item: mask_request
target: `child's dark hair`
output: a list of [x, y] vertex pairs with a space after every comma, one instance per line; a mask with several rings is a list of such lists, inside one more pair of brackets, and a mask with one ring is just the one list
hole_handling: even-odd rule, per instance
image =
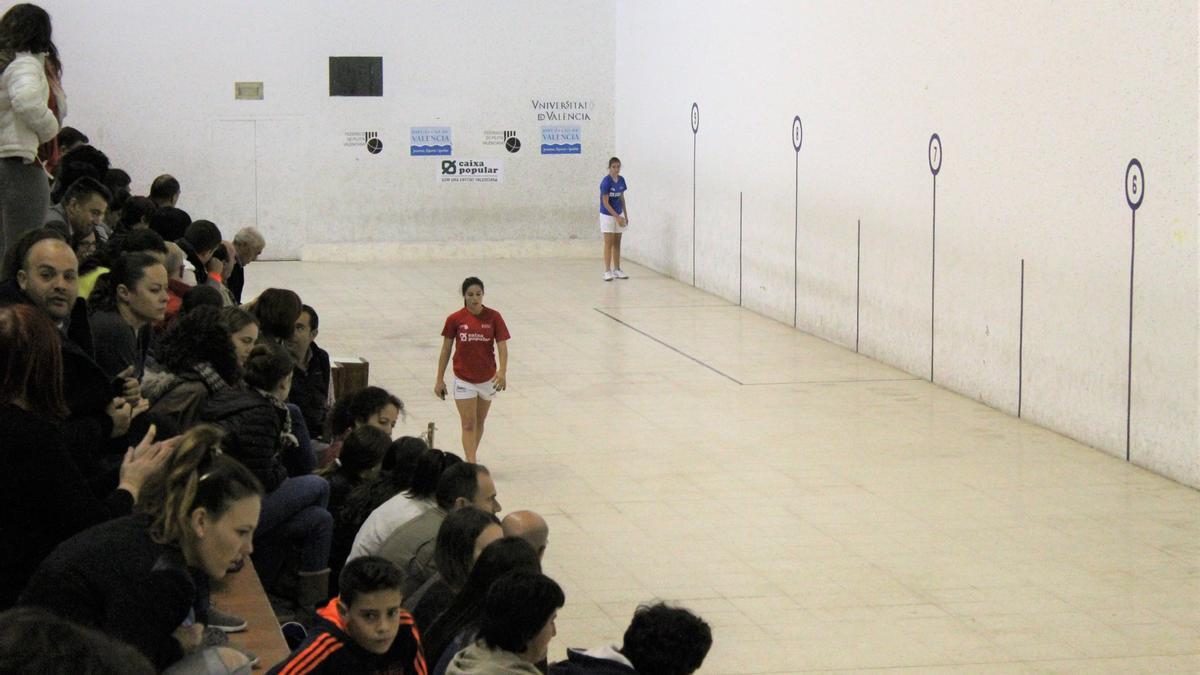
[[216, 519], [222, 516], [234, 502], [247, 497], [264, 495], [263, 487], [254, 475], [240, 462], [222, 454], [218, 445], [224, 433], [215, 425], [201, 424], [190, 429], [181, 436], [164, 467], [149, 480], [141, 492], [137, 508], [151, 517], [150, 532], [152, 539], [161, 544], [179, 544], [190, 535], [189, 519], [192, 512], [201, 507]]
[[660, 602], [652, 605], [643, 605], [638, 607], [629, 626], [625, 632], [621, 651], [639, 673], [660, 673], [664, 675], [689, 675], [700, 668], [712, 644], [712, 630], [704, 620], [685, 609], [672, 607]]
[[260, 390], [271, 391], [275, 389], [282, 380], [293, 372], [294, 364], [292, 357], [282, 345], [265, 342], [254, 346], [247, 359], [243, 376], [247, 384]]
[[462, 283], [461, 291], [463, 296], [466, 295], [471, 286], [475, 286], [476, 285], [480, 287], [481, 291], [485, 291], [484, 283], [477, 277], [472, 276], [465, 279]]
[[620, 164], [621, 160], [617, 157], [614, 156], [609, 159], [608, 163], [608, 167], [610, 168], [615, 164]]
[[359, 595], [388, 590], [399, 591], [403, 583], [403, 574], [390, 560], [376, 556], [361, 556], [346, 563], [339, 576], [339, 600], [348, 608], [352, 607]]

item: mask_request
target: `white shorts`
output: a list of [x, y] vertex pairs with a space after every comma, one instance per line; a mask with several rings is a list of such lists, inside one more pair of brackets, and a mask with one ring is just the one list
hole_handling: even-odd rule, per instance
[[494, 388], [492, 381], [481, 383], [473, 383], [454, 377], [453, 395], [455, 400], [466, 400], [477, 398], [488, 401], [493, 400], [498, 393]]
[[601, 213], [599, 216], [600, 229], [602, 233], [622, 233], [626, 230], [627, 226], [622, 224], [618, 224], [617, 219], [610, 215]]

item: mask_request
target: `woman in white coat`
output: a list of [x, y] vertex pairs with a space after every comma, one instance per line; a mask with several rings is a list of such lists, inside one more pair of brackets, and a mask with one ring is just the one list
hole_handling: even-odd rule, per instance
[[43, 9], [31, 4], [16, 4], [0, 18], [0, 121], [0, 253], [13, 245], [24, 232], [41, 226], [45, 221], [49, 204], [49, 185], [47, 176], [38, 158], [38, 146], [53, 139], [59, 130], [59, 117], [65, 112], [65, 100], [57, 81], [61, 70], [57, 49], [51, 39], [50, 17]]

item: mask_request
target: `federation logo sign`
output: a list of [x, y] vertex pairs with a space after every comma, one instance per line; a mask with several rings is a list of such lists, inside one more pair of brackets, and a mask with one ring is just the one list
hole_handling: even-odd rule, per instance
[[452, 154], [451, 127], [412, 127], [410, 131], [410, 156], [432, 156], [443, 155], [447, 156]]
[[366, 147], [369, 153], [375, 155], [380, 154], [383, 149], [383, 144], [379, 137], [378, 132], [365, 132], [364, 134]]
[[581, 154], [582, 149], [581, 138], [581, 127], [577, 125], [559, 125], [555, 126], [541, 126], [542, 139], [541, 148], [541, 154], [546, 155]]
[[365, 132], [357, 131], [351, 132], [344, 132], [343, 142], [343, 146], [349, 148], [365, 147], [368, 152], [373, 155], [377, 155], [381, 153], [383, 149], [383, 143], [379, 136], [379, 132], [371, 131]]
[[504, 143], [506, 150], [510, 153], [517, 153], [521, 148], [521, 142], [517, 137], [515, 131], [506, 131], [504, 134]]
[[507, 152], [515, 154], [520, 151], [522, 144], [515, 130], [497, 131], [493, 131], [489, 130], [484, 132], [483, 146], [503, 146]]

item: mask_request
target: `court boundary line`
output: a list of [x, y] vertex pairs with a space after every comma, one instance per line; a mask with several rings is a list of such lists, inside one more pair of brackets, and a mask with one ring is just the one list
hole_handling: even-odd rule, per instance
[[[726, 373], [696, 357], [641, 329], [609, 313], [599, 306], [592, 309], [600, 314], [707, 369], [740, 386], [772, 386], [818, 384], [880, 383], [887, 382], [923, 381], [924, 378], [914, 377], [829, 380], [806, 380], [782, 382], [744, 382]], [[718, 305], [724, 307], [739, 308], [733, 305]], [[671, 306], [665, 308], [677, 308], [677, 306]]]

